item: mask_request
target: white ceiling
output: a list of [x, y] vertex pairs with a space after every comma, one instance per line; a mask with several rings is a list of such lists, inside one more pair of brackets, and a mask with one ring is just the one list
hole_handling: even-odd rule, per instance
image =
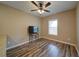
[[[53, 14], [57, 13], [71, 9], [75, 8], [77, 4], [77, 1], [49, 1], [51, 2], [51, 6], [50, 6], [46, 9], [50, 10], [50, 13], [46, 13], [46, 12], [42, 14], [41, 17], [48, 16]], [[1, 1], [0, 3], [2, 3], [12, 7], [20, 10], [31, 14], [37, 16], [39, 16], [40, 18], [40, 14], [37, 12], [31, 12], [30, 10], [36, 9], [38, 8], [29, 1]], [[46, 2], [45, 1], [45, 3], [46, 3]]]

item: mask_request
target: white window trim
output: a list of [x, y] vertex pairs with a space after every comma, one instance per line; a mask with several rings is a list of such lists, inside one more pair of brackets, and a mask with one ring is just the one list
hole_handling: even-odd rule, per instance
[[[56, 19], [52, 19], [54, 20], [49, 20], [48, 23], [48, 35], [53, 35], [57, 36], [58, 35], [58, 20]], [[49, 31], [49, 27], [50, 29], [49, 25], [49, 21], [54, 21], [57, 20], [57, 31], [56, 29], [57, 33], [57, 34], [50, 34]]]

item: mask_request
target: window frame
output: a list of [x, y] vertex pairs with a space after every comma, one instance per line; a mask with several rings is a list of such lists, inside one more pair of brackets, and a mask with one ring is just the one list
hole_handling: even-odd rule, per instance
[[[52, 35], [57, 36], [58, 35], [58, 20], [56, 19], [52, 19], [52, 20], [49, 20], [48, 23], [48, 35]], [[57, 28], [56, 32], [57, 34], [50, 34], [49, 31], [50, 25], [49, 27], [49, 22], [51, 21], [55, 21], [56, 20], [57, 22]]]

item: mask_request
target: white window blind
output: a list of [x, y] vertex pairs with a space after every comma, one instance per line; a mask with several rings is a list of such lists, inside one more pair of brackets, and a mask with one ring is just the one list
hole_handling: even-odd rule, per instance
[[58, 34], [57, 29], [58, 25], [57, 27], [58, 23], [57, 19], [54, 20], [52, 20], [48, 21], [48, 34], [55, 35], [57, 35]]

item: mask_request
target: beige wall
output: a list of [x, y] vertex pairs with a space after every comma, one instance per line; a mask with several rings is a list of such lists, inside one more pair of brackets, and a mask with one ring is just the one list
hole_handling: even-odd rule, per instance
[[[73, 10], [71, 10], [63, 12], [56, 14], [55, 14], [51, 16], [41, 18], [41, 37], [52, 39], [65, 42], [73, 44], [76, 44], [76, 13], [74, 8]], [[58, 35], [57, 36], [51, 35], [48, 34], [48, 21], [50, 20], [54, 20], [52, 19], [57, 19], [58, 21]]]
[[77, 18], [77, 43], [78, 55], [79, 53], [79, 1], [78, 3], [76, 12]]
[[0, 4], [0, 34], [3, 35], [8, 35], [8, 48], [22, 43], [28, 41], [28, 38], [27, 27], [30, 25], [34, 26], [32, 25], [36, 26], [40, 26], [39, 21], [40, 21], [39, 18], [36, 17], [21, 11], [7, 6], [3, 5]]
[[0, 35], [0, 57], [5, 57], [6, 55], [6, 43], [7, 45], [6, 40], [6, 36], [2, 35]]
[[[66, 42], [74, 44], [76, 44], [76, 14], [75, 9], [63, 12], [50, 16], [42, 18], [39, 20], [40, 19], [36, 17], [26, 13], [10, 7], [4, 5], [0, 5], [0, 34], [3, 35], [8, 35], [8, 48], [22, 43], [26, 41], [28, 41], [27, 27], [30, 25], [39, 26], [40, 28], [40, 22], [41, 24], [41, 37], [44, 37], [57, 40]], [[52, 19], [52, 20], [54, 19], [58, 19], [58, 36], [48, 35], [48, 21]]]

